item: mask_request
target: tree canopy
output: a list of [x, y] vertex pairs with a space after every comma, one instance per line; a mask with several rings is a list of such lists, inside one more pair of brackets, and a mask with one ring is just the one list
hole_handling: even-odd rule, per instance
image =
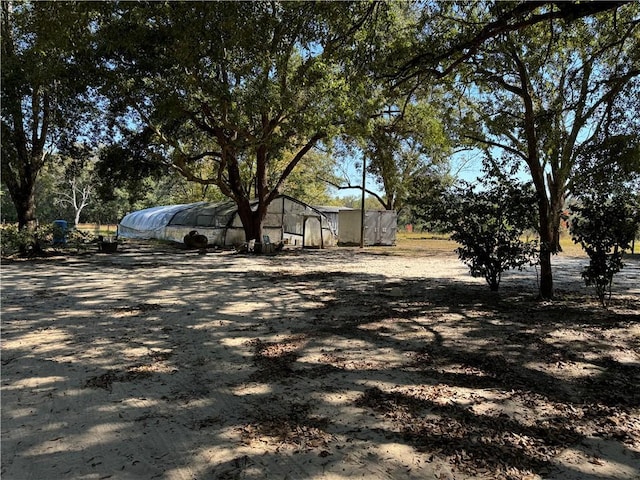
[[395, 84], [413, 84], [436, 78], [443, 78], [450, 74], [456, 74], [459, 67], [503, 36], [512, 32], [523, 31], [534, 25], [548, 25], [558, 21], [568, 29], [574, 20], [590, 17], [602, 12], [615, 11], [629, 2], [623, 1], [597, 2], [561, 1], [494, 1], [479, 2], [426, 2], [420, 4], [416, 25], [418, 30], [397, 54], [388, 58], [386, 74]]
[[[150, 132], [150, 142], [172, 168], [192, 181], [215, 185], [238, 204], [247, 239], [260, 237], [262, 219], [268, 205], [281, 191], [285, 181], [304, 156], [320, 143], [353, 124], [375, 97], [364, 96], [366, 79], [356, 77], [345, 60], [360, 25], [368, 19], [373, 6], [359, 3], [222, 2], [216, 3], [119, 3], [100, 35], [105, 76], [104, 93], [111, 99], [114, 110], [125, 122], [136, 124]], [[257, 210], [251, 211], [250, 201], [253, 197], [259, 201]]]
[[69, 3], [35, 2], [30, 3], [2, 1], [1, 39], [2, 57], [1, 97], [2, 101], [2, 179], [15, 205], [20, 227], [35, 227], [35, 197], [36, 181], [51, 152], [60, 146], [65, 138], [75, 138], [79, 135], [88, 136], [88, 130], [92, 123], [91, 115], [95, 115], [95, 99], [90, 88], [93, 83], [88, 74], [94, 70], [86, 65], [94, 60], [89, 54], [88, 26], [92, 19], [92, 13]]

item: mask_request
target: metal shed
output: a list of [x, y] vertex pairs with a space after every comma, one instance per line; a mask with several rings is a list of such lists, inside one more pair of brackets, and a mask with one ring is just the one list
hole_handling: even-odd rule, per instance
[[[388, 210], [365, 211], [364, 230], [364, 245], [376, 245], [391, 246], [395, 245], [397, 229], [397, 212]], [[361, 234], [361, 210], [341, 210], [339, 213], [339, 228], [338, 232], [339, 244], [344, 245], [356, 245], [360, 244]]]

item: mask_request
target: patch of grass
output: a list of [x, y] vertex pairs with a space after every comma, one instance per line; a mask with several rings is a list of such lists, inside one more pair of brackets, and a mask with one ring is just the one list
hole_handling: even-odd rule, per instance
[[99, 235], [108, 236], [115, 236], [117, 232], [117, 225], [113, 224], [107, 224], [85, 223], [78, 224], [78, 230], [79, 230], [93, 234], [95, 236]]
[[569, 235], [561, 236], [560, 242], [562, 249], [562, 254], [568, 256], [582, 257], [586, 257], [586, 254], [580, 245], [573, 242]]
[[457, 242], [450, 240], [448, 235], [442, 234], [437, 234], [423, 233], [419, 234], [413, 233], [410, 234], [404, 233], [397, 236], [395, 249], [399, 254], [406, 255], [411, 255], [415, 254], [422, 255], [445, 254], [450, 254], [455, 255], [455, 250], [458, 246]]
[[[455, 250], [459, 245], [450, 239], [448, 234], [425, 232], [398, 232], [396, 239], [396, 245], [394, 254], [400, 255], [415, 254], [415, 253], [422, 254], [447, 253], [455, 254]], [[574, 243], [568, 235], [563, 235], [561, 239], [562, 255], [576, 257], [586, 257], [586, 254], [580, 245]]]

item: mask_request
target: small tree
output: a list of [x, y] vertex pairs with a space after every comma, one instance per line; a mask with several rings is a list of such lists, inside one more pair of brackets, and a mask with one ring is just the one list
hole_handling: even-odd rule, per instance
[[623, 255], [625, 250], [630, 249], [640, 224], [640, 142], [635, 134], [610, 134], [620, 128], [618, 122], [611, 122], [598, 132], [600, 136], [599, 141], [581, 151], [578, 160], [578, 170], [572, 185], [574, 204], [570, 209], [572, 214], [570, 228], [573, 241], [581, 245], [590, 258], [590, 264], [583, 270], [582, 275], [587, 286], [593, 285], [601, 303], [605, 308], [609, 303], [612, 291], [613, 276], [623, 268]]
[[93, 189], [92, 183], [83, 183], [81, 179], [74, 177], [67, 181], [68, 185], [68, 191], [59, 191], [59, 198], [55, 200], [62, 205], [66, 205], [72, 208], [74, 212], [74, 225], [77, 229], [80, 219], [80, 215], [82, 211], [89, 203]]
[[498, 290], [503, 272], [516, 268], [520, 270], [527, 264], [532, 264], [537, 251], [537, 240], [522, 240], [525, 231], [535, 226], [535, 195], [529, 184], [520, 184], [513, 180], [504, 179], [491, 181], [485, 190], [475, 191], [472, 185], [467, 184], [457, 188], [447, 201], [448, 211], [443, 223], [452, 234], [451, 238], [459, 243], [460, 247], [456, 250], [461, 261], [468, 265], [472, 276], [485, 278], [492, 292]]
[[77, 143], [63, 145], [65, 154], [59, 158], [60, 165], [62, 173], [54, 199], [54, 204], [70, 208], [73, 212], [74, 220], [74, 227], [77, 228], [80, 220], [80, 215], [83, 210], [89, 203], [93, 195], [96, 182], [94, 172], [96, 158], [94, 152], [89, 146]]
[[581, 198], [580, 203], [571, 207], [572, 217], [570, 224], [570, 229], [573, 241], [580, 244], [588, 255], [590, 259], [589, 265], [584, 268], [581, 274], [587, 286], [594, 286], [598, 297], [603, 306], [607, 307], [611, 298], [613, 278], [624, 266], [623, 259], [624, 250], [630, 249], [633, 240], [640, 224], [640, 220], [637, 199], [626, 195], [615, 195], [607, 198], [602, 195], [595, 194]]

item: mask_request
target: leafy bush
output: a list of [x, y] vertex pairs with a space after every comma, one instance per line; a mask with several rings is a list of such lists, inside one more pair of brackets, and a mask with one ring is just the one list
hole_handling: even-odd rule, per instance
[[1, 234], [1, 255], [5, 256], [18, 253], [22, 256], [31, 256], [39, 254], [43, 249], [43, 245], [51, 242], [53, 237], [53, 224], [39, 225], [35, 230], [25, 229], [18, 229], [17, 225], [12, 224], [2, 225]]
[[570, 229], [573, 241], [580, 244], [590, 258], [590, 264], [583, 270], [582, 275], [587, 286], [594, 286], [598, 297], [603, 306], [607, 306], [610, 300], [614, 275], [624, 267], [623, 260], [624, 250], [629, 249], [640, 226], [640, 142], [635, 135], [609, 135], [608, 129], [603, 129], [598, 140], [581, 151], [578, 160], [577, 174], [573, 182], [572, 189], [575, 204], [570, 208], [572, 214]]
[[[69, 228], [63, 233], [58, 225], [48, 224], [38, 226], [35, 231], [25, 229], [19, 230], [16, 224], [8, 224], [1, 227], [1, 255], [4, 257], [18, 253], [22, 256], [36, 256], [44, 253], [45, 247], [49, 246], [53, 246], [57, 251], [61, 249], [76, 249], [77, 251], [96, 241], [96, 236], [89, 232], [84, 232], [75, 228]], [[64, 235], [66, 241], [62, 243], [53, 242], [54, 238], [60, 238]]]
[[613, 195], [607, 196], [601, 192], [589, 195], [582, 195], [579, 203], [571, 207], [572, 216], [570, 224], [570, 231], [574, 242], [580, 244], [591, 259], [589, 265], [583, 269], [582, 275], [587, 286], [594, 286], [601, 304], [605, 307], [609, 304], [611, 298], [613, 278], [624, 266], [622, 259], [625, 250], [630, 248], [640, 224], [638, 200], [629, 195]]
[[460, 260], [469, 266], [471, 274], [475, 277], [484, 277], [492, 292], [499, 289], [502, 273], [510, 269], [521, 269], [527, 264], [532, 265], [537, 252], [537, 240], [522, 240], [526, 231], [534, 227], [536, 218], [535, 195], [530, 186], [521, 184], [512, 179], [488, 181], [486, 190], [475, 191], [473, 186], [465, 184], [449, 195], [447, 213], [444, 223], [452, 234], [451, 238], [461, 244], [457, 251]]

